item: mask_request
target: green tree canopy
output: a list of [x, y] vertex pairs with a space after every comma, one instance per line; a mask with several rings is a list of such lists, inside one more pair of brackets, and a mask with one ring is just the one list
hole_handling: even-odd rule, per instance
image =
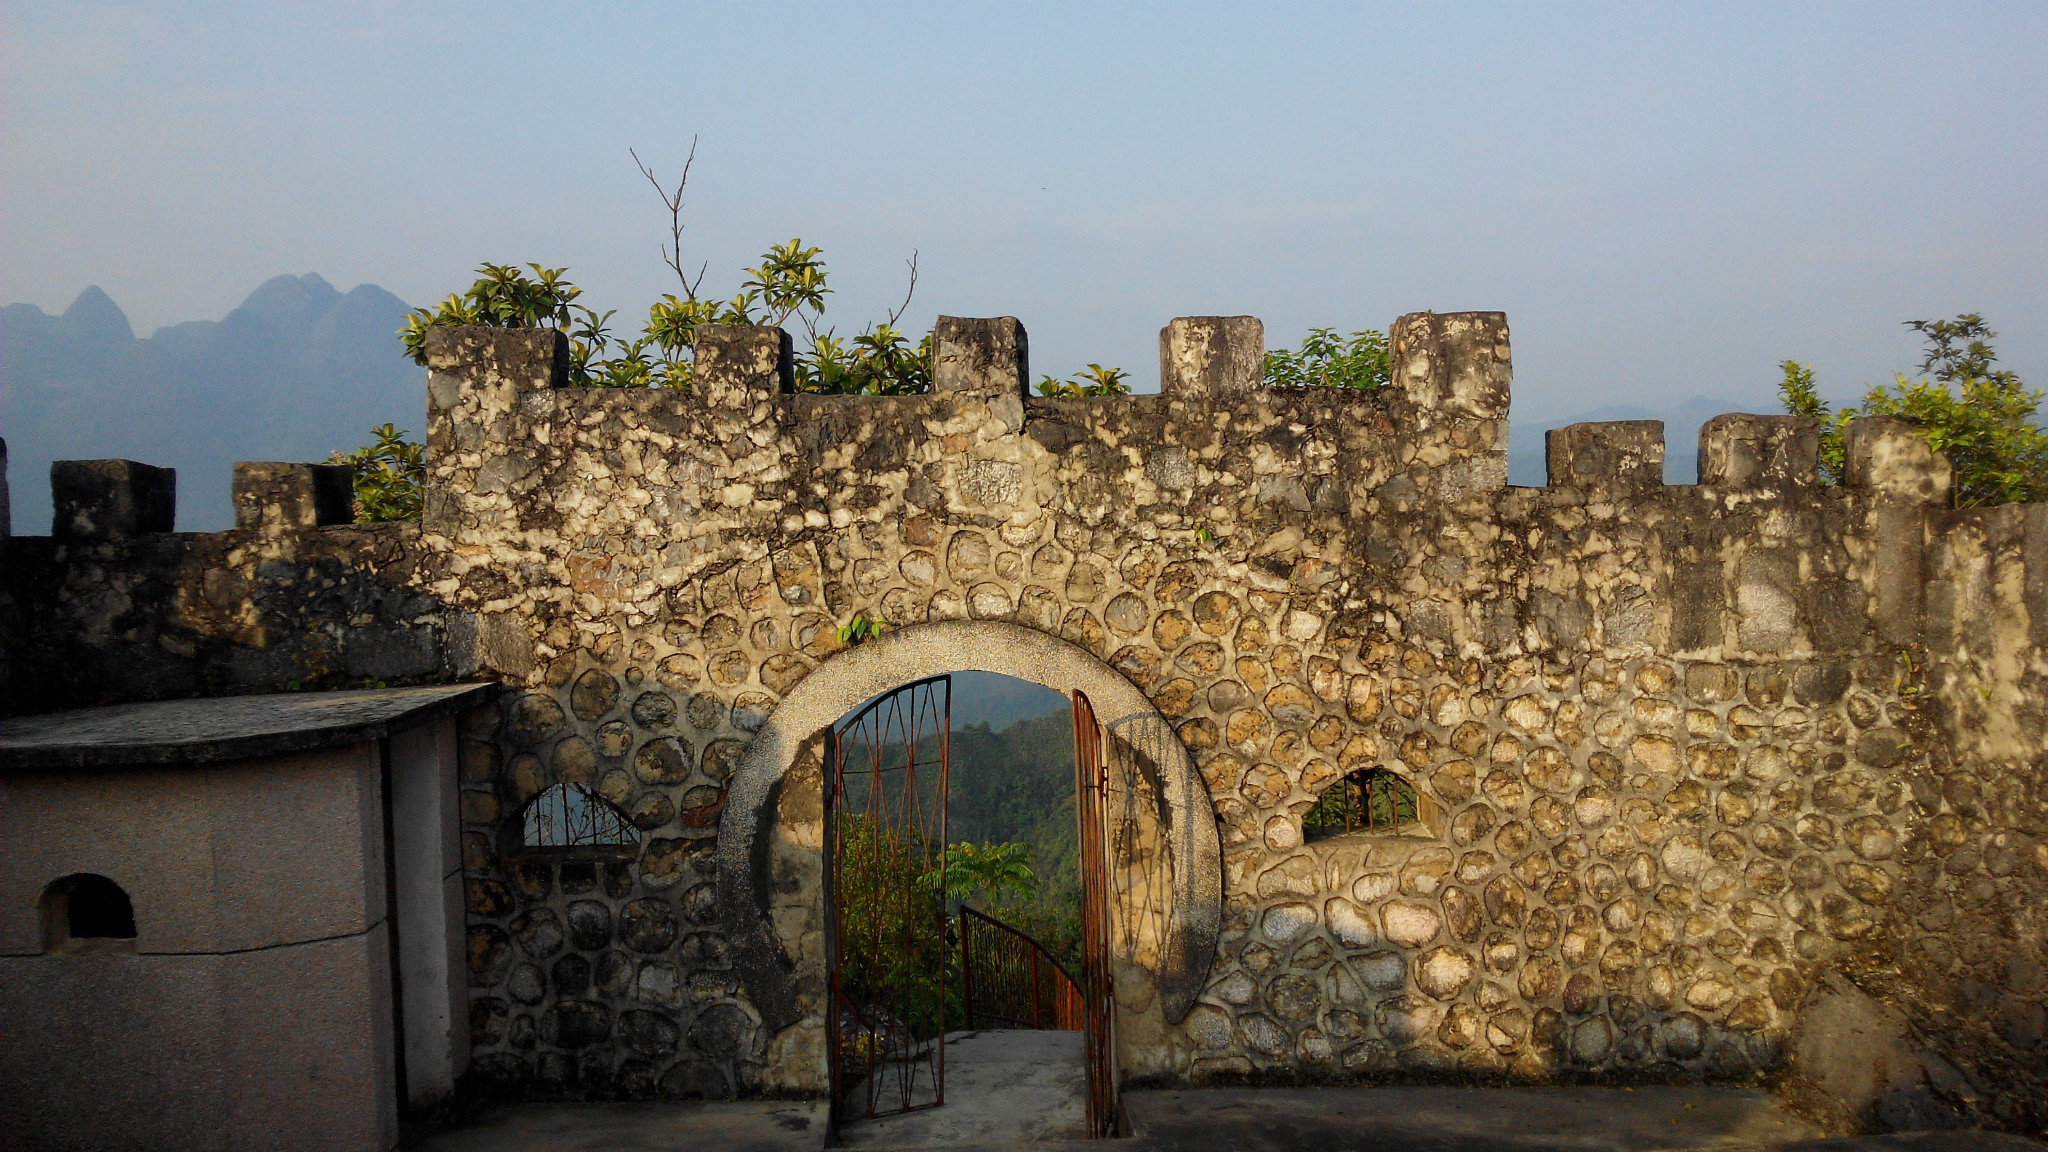
[[1824, 482], [1841, 484], [1844, 470], [1844, 433], [1849, 420], [1859, 416], [1890, 415], [1914, 420], [1932, 447], [1948, 456], [1954, 468], [1954, 501], [1959, 508], [2048, 500], [2048, 435], [2036, 421], [2044, 392], [2026, 389], [2015, 372], [1998, 368], [1991, 340], [1997, 336], [1980, 315], [1966, 312], [1950, 320], [1914, 320], [1906, 324], [1923, 335], [1926, 344], [1918, 380], [1897, 373], [1892, 384], [1870, 387], [1860, 404], [1835, 409], [1820, 397], [1811, 366], [1790, 359], [1781, 364], [1780, 398], [1787, 412], [1819, 421], [1821, 438], [1820, 469]]
[[1313, 328], [1295, 351], [1283, 348], [1267, 352], [1264, 361], [1264, 376], [1269, 387], [1303, 387], [1316, 386], [1366, 389], [1384, 387], [1391, 379], [1391, 350], [1386, 334], [1376, 330], [1355, 331], [1347, 338], [1338, 336], [1331, 328]]

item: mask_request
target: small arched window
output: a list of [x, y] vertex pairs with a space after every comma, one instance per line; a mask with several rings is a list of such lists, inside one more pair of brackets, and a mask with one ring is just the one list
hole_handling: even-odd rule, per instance
[[553, 785], [532, 798], [515, 821], [518, 853], [574, 854], [611, 857], [636, 855], [641, 837], [628, 816], [585, 784], [565, 783]]
[[1434, 812], [1427, 798], [1420, 796], [1412, 783], [1392, 771], [1377, 767], [1351, 773], [1323, 794], [1303, 818], [1304, 838], [1315, 839], [1355, 832], [1386, 834], [1431, 831]]
[[45, 888], [41, 901], [46, 951], [133, 951], [137, 934], [132, 902], [121, 886], [105, 876], [94, 874], [75, 874], [62, 878]]

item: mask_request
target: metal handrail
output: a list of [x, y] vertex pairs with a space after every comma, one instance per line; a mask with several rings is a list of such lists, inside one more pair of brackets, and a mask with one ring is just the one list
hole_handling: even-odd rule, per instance
[[[975, 1029], [977, 1017], [1022, 1029], [1082, 1030], [1085, 1027], [1085, 1007], [1077, 981], [1041, 942], [1015, 927], [968, 906], [961, 906], [959, 930], [965, 1028]], [[999, 951], [989, 966], [992, 979], [987, 987], [994, 997], [984, 997], [984, 1006], [977, 1012], [976, 993], [976, 950], [972, 947], [975, 928], [984, 925], [999, 931], [997, 938], [1011, 945], [1008, 956]], [[1013, 1002], [1022, 999], [1015, 984], [1028, 965], [1028, 1013], [1016, 1014], [1016, 1010], [1027, 1006]], [[993, 1008], [986, 1006], [988, 998], [996, 1001]]]

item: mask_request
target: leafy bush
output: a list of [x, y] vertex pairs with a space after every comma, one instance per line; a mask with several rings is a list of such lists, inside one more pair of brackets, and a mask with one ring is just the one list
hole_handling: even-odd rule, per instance
[[329, 462], [353, 468], [354, 518], [357, 523], [376, 523], [420, 519], [423, 505], [424, 446], [404, 439], [407, 434], [388, 422], [371, 430], [376, 441], [350, 453], [332, 452]]
[[1267, 352], [1264, 361], [1265, 382], [1271, 387], [1337, 387], [1366, 389], [1384, 387], [1391, 379], [1391, 352], [1387, 336], [1378, 330], [1360, 330], [1343, 339], [1329, 328], [1313, 328], [1297, 350], [1278, 349]]
[[836, 812], [835, 844], [840, 857], [836, 874], [842, 988], [853, 1002], [887, 1017], [886, 1023], [921, 1041], [944, 1033], [951, 1010], [947, 964], [941, 965], [946, 933], [945, 909], [933, 867], [941, 846], [914, 831], [893, 827], [868, 813]]
[[[932, 380], [932, 348], [929, 334], [914, 343], [896, 327], [913, 298], [918, 276], [916, 252], [908, 261], [908, 285], [903, 303], [853, 337], [821, 326], [830, 289], [821, 250], [797, 239], [769, 248], [728, 301], [700, 296], [704, 266], [691, 273], [683, 259], [683, 196], [696, 153], [694, 140], [680, 180], [670, 189], [634, 154], [636, 166], [658, 192], [671, 217], [671, 233], [661, 259], [678, 277], [682, 295], [668, 294], [652, 305], [638, 335], [629, 339], [610, 330], [613, 311], [598, 313], [576, 301], [582, 292], [564, 278], [567, 268], [483, 264], [468, 291], [451, 295], [437, 307], [416, 309], [399, 333], [406, 353], [424, 365], [426, 331], [440, 325], [475, 325], [512, 328], [552, 328], [565, 332], [572, 349], [568, 377], [574, 387], [690, 388], [695, 329], [704, 324], [783, 326], [794, 321], [804, 329], [804, 346], [794, 359], [795, 386], [801, 392], [825, 394], [902, 395], [929, 392]], [[1045, 395], [1119, 395], [1129, 392], [1123, 372], [1094, 365], [1071, 383], [1055, 381]]]
[[889, 322], [882, 323], [845, 342], [827, 333], [812, 338], [809, 356], [798, 357], [794, 366], [797, 390], [810, 393], [844, 395], [904, 395], [925, 393], [931, 389], [932, 344], [929, 333], [914, 346]]
[[1844, 435], [1849, 419], [1867, 415], [1896, 415], [1915, 421], [1931, 446], [1949, 457], [1954, 468], [1954, 501], [1959, 508], [2048, 500], [2048, 434], [2035, 421], [2045, 393], [2026, 389], [2015, 373], [1995, 367], [1996, 355], [1989, 341], [1997, 335], [1978, 314], [1965, 313], [1952, 320], [1916, 320], [1907, 324], [1926, 338], [1926, 350], [1919, 370], [1928, 376], [1913, 381], [1900, 372], [1891, 386], [1873, 386], [1859, 405], [1834, 409], [1819, 396], [1812, 367], [1789, 359], [1781, 364], [1780, 398], [1787, 412], [1820, 422], [1820, 471], [1823, 482], [1841, 484], [1844, 465]]
[[1076, 374], [1064, 382], [1046, 374], [1036, 386], [1037, 393], [1046, 397], [1090, 397], [1129, 395], [1128, 373], [1118, 368], [1106, 368], [1100, 364], [1090, 363], [1087, 370]]
[[[615, 311], [598, 312], [576, 302], [582, 291], [564, 278], [568, 269], [526, 265], [531, 274], [513, 265], [483, 264], [468, 291], [451, 295], [435, 309], [417, 308], [399, 333], [403, 347], [416, 363], [426, 363], [425, 336], [432, 327], [446, 325], [558, 329], [567, 334], [571, 353], [568, 375], [572, 386], [688, 389], [695, 330], [700, 324], [783, 325], [794, 315], [806, 320], [812, 336], [812, 358], [799, 380], [806, 391], [858, 391], [866, 385], [912, 391], [929, 390], [929, 371], [923, 367], [922, 386], [913, 378], [921, 365], [904, 356], [878, 358], [875, 353], [897, 350], [902, 338], [886, 325], [854, 339], [850, 351], [842, 353], [830, 332], [819, 334], [814, 327], [824, 308], [826, 272], [819, 250], [796, 239], [770, 248], [733, 299], [722, 302], [668, 294], [651, 306], [640, 336], [630, 340], [615, 336], [609, 325]], [[825, 374], [818, 372], [818, 341], [830, 344]], [[846, 379], [847, 369], [866, 373], [856, 381]]]

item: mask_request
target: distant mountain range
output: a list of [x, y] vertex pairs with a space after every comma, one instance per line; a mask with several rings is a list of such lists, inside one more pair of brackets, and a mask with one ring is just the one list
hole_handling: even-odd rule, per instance
[[982, 723], [999, 732], [1020, 721], [1053, 713], [1068, 714], [1071, 709], [1070, 699], [1061, 693], [1037, 684], [993, 673], [969, 670], [952, 673], [951, 715], [955, 729]]
[[410, 310], [405, 301], [369, 283], [343, 294], [317, 274], [275, 276], [221, 320], [172, 324], [138, 340], [121, 308], [98, 287], [87, 288], [61, 315], [53, 316], [30, 304], [0, 308], [0, 434], [8, 443], [14, 532], [44, 534], [52, 523], [47, 470], [53, 459], [126, 458], [177, 469], [179, 529], [216, 530], [231, 526], [230, 465], [235, 460], [319, 461], [370, 441], [369, 429], [389, 421], [419, 438], [424, 434], [425, 371], [404, 357], [395, 333]]

